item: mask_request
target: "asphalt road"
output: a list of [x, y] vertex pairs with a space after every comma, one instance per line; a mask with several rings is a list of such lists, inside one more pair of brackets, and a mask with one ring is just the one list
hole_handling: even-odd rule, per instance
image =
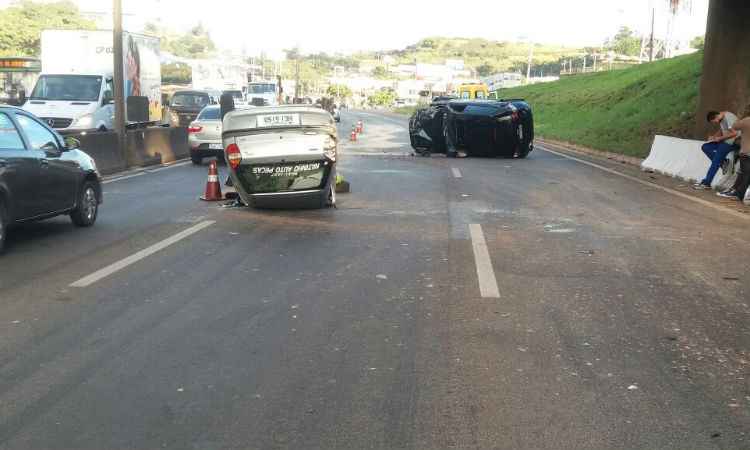
[[65, 217], [26, 226], [13, 231], [0, 262], [0, 449], [745, 449], [750, 448], [750, 277], [750, 220], [723, 204], [712, 207], [675, 194], [681, 186], [650, 187], [648, 176], [600, 161], [597, 167], [537, 148], [527, 160], [419, 158], [410, 156], [405, 117], [344, 111], [341, 133], [345, 140], [353, 120], [365, 119], [365, 133], [358, 142], [344, 144], [339, 170], [351, 182], [353, 193], [339, 196], [338, 210], [266, 211], [227, 208], [197, 201], [206, 180], [206, 167], [183, 165], [137, 173], [107, 182], [99, 221], [93, 229], [75, 229]]

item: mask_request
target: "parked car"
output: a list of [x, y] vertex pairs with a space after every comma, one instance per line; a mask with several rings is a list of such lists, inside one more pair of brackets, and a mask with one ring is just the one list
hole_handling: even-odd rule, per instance
[[517, 158], [525, 158], [533, 150], [534, 130], [533, 116], [531, 108], [524, 100], [459, 100], [448, 97], [438, 97], [428, 107], [417, 110], [410, 119], [409, 127], [411, 146], [419, 153], [426, 155], [433, 153], [445, 153], [448, 157], [463, 156], [475, 156]]
[[80, 143], [72, 137], [63, 137], [31, 113], [15, 107], [0, 106], [0, 252], [3, 247], [9, 227], [20, 223], [44, 219], [60, 215], [69, 215], [75, 225], [89, 227], [95, 223], [102, 198], [100, 177], [93, 159], [78, 148]]
[[337, 147], [337, 130], [332, 116], [325, 110], [304, 105], [286, 105], [228, 112], [224, 118], [222, 135], [226, 159], [233, 184], [243, 202], [253, 207], [270, 208], [320, 208], [335, 205], [335, 190]]
[[222, 161], [224, 157], [224, 153], [221, 135], [222, 129], [220, 106], [216, 105], [208, 105], [199, 114], [195, 121], [188, 126], [188, 141], [191, 159], [194, 164], [198, 165], [202, 164], [203, 158], [210, 157], [216, 157]]
[[186, 127], [195, 120], [200, 112], [207, 106], [214, 103], [208, 91], [184, 90], [175, 92], [168, 103], [168, 107], [169, 111], [167, 117], [169, 125], [175, 127]]

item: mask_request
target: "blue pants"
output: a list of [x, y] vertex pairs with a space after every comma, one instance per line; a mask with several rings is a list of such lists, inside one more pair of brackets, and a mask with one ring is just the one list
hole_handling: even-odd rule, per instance
[[701, 183], [710, 187], [713, 181], [713, 180], [721, 166], [722, 162], [726, 159], [727, 155], [734, 150], [734, 146], [724, 142], [718, 143], [710, 142], [703, 145], [702, 149], [704, 153], [711, 161], [711, 165], [706, 176]]

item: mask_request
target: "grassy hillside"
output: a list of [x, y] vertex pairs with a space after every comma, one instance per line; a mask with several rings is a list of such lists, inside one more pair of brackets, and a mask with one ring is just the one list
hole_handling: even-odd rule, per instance
[[700, 77], [702, 69], [702, 52], [691, 55], [637, 66], [629, 69], [568, 77], [556, 82], [504, 90], [499, 93], [504, 98], [525, 98], [534, 108], [537, 133], [541, 136], [571, 142], [593, 148], [642, 157], [648, 155], [654, 134], [664, 134], [676, 136], [687, 136], [694, 122], [694, 114], [697, 104]]

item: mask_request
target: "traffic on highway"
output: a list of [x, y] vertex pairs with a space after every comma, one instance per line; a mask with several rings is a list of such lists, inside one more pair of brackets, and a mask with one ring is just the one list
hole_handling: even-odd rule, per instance
[[[735, 1], [733, 14], [715, 0], [613, 6], [582, 0], [565, 7], [543, 0], [513, 6], [482, 3], [476, 22], [439, 37], [434, 24], [445, 16], [408, 3], [398, 10], [421, 19], [387, 37], [377, 25], [391, 16], [377, 7], [366, 20], [311, 34], [308, 22], [339, 17], [352, 6], [336, 1], [325, 14], [306, 6], [284, 20], [258, 17], [254, 8], [220, 0], [197, 19], [175, 0], [161, 0], [157, 9], [136, 0], [115, 0], [112, 5], [76, 0], [67, 2], [0, 2], [0, 77], [0, 450], [210, 449], [750, 449], [750, 283], [745, 262], [750, 251], [750, 144], [745, 91], [718, 96], [709, 84], [726, 79], [707, 65], [747, 28], [732, 19], [749, 9]], [[508, 12], [540, 21], [533, 37], [501, 38], [487, 31]], [[585, 9], [600, 26], [574, 31], [556, 27]], [[227, 29], [228, 11], [253, 23], [247, 30]], [[646, 5], [651, 29], [638, 24]]]

